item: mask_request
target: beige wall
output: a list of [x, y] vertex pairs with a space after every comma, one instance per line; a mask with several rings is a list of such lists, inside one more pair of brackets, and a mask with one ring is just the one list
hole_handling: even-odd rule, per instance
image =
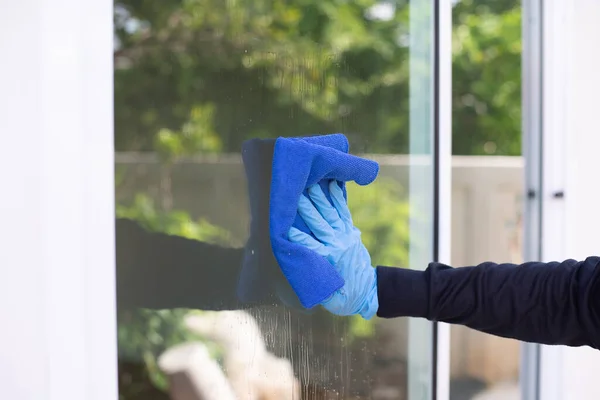
[[[472, 265], [486, 261], [518, 263], [522, 261], [522, 220], [523, 166], [522, 158], [486, 157], [454, 157], [453, 163], [452, 206], [452, 262], [454, 266]], [[456, 325], [451, 332], [451, 372], [453, 376], [464, 375], [476, 376], [490, 382], [517, 380], [519, 368], [519, 342], [487, 335]]]
[[[452, 207], [452, 266], [466, 266], [485, 261], [506, 262], [521, 262], [521, 207], [523, 180], [523, 160], [518, 157], [455, 157], [453, 158]], [[215, 158], [200, 158], [184, 161], [174, 167], [171, 181], [173, 206], [190, 212], [194, 217], [205, 216], [212, 222], [229, 230], [241, 240], [246, 239], [248, 220], [245, 176], [239, 155], [232, 155]], [[518, 342], [494, 337], [460, 327], [452, 327], [451, 370], [452, 376], [473, 376], [492, 382], [517, 379], [518, 375], [519, 351]], [[151, 155], [116, 154], [118, 176], [123, 173], [125, 178], [117, 191], [117, 201], [129, 199], [135, 192], [147, 192], [156, 194], [161, 183], [161, 170]], [[425, 165], [428, 159], [410, 158], [403, 156], [373, 156], [381, 165], [381, 176], [391, 177], [407, 187], [409, 165]], [[398, 320], [384, 328], [405, 332], [405, 321]], [[405, 338], [397, 337], [400, 344]]]

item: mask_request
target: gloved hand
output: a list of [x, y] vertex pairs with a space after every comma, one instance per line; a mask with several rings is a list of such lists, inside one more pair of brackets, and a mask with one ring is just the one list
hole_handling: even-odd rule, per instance
[[304, 245], [324, 257], [334, 266], [345, 282], [344, 286], [322, 303], [323, 307], [333, 314], [343, 316], [359, 314], [365, 319], [370, 319], [376, 314], [378, 307], [376, 269], [372, 267], [370, 255], [361, 241], [361, 233], [353, 224], [352, 218], [342, 191], [336, 181], [332, 181], [329, 186], [330, 193], [334, 206], [331, 205], [318, 183], [308, 189], [310, 200], [302, 194], [299, 203], [299, 213], [317, 240], [294, 227], [290, 229], [289, 238], [292, 242]]

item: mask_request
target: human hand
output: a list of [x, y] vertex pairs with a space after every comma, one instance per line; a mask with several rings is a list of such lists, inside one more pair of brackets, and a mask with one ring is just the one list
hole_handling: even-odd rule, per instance
[[370, 255], [361, 240], [361, 233], [353, 224], [352, 218], [342, 191], [336, 181], [331, 181], [329, 189], [333, 204], [331, 204], [318, 184], [311, 186], [308, 190], [310, 201], [305, 195], [300, 196], [298, 212], [316, 239], [294, 227], [289, 230], [289, 241], [303, 245], [324, 257], [334, 266], [345, 282], [344, 286], [322, 303], [323, 307], [333, 314], [343, 316], [359, 314], [365, 319], [370, 319], [376, 314], [378, 307], [376, 269], [372, 267]]

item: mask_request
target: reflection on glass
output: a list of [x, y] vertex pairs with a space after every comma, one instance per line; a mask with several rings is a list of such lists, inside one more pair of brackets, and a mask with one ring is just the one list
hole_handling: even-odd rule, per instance
[[[115, 132], [117, 183], [117, 261], [119, 328], [119, 399], [221, 400], [226, 399], [416, 399], [431, 391], [431, 327], [428, 322], [409, 330], [407, 321], [334, 317], [320, 309], [306, 310], [300, 307], [268, 250], [268, 208], [272, 150], [267, 141], [253, 164], [244, 163], [239, 150], [247, 139], [343, 132], [349, 138], [352, 153], [368, 154], [382, 165], [380, 178], [368, 187], [347, 186], [350, 209], [375, 264], [407, 267], [416, 260], [430, 261], [431, 223], [423, 218], [415, 234], [413, 204], [431, 195], [432, 175], [420, 173], [420, 181], [415, 181], [414, 160], [406, 154], [419, 153], [431, 166], [430, 129], [410, 130], [410, 124], [424, 125], [413, 118], [430, 118], [430, 112], [410, 113], [408, 84], [418, 75], [421, 86], [431, 79], [426, 57], [420, 57], [420, 73], [410, 68], [412, 34], [430, 36], [431, 25], [410, 25], [410, 5], [406, 2], [242, 0], [238, 1], [199, 0], [147, 2], [129, 0], [115, 2]], [[261, 273], [243, 277], [250, 244], [259, 241]], [[250, 298], [239, 298], [242, 279], [254, 280]], [[431, 103], [426, 91], [410, 102]], [[426, 389], [409, 392], [409, 380]], [[413, 143], [428, 143], [417, 150]], [[432, 44], [419, 39], [420, 47]], [[412, 367], [418, 377], [408, 374]]]

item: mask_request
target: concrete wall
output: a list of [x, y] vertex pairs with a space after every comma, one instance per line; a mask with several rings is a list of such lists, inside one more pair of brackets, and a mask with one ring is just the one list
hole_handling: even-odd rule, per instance
[[[521, 205], [523, 188], [523, 160], [517, 157], [453, 157], [452, 208], [453, 212], [452, 231], [452, 266], [466, 266], [485, 261], [508, 262], [521, 262], [522, 230]], [[170, 182], [166, 182], [166, 175], [152, 155], [126, 154], [116, 154], [117, 173], [122, 181], [117, 190], [117, 202], [128, 202], [136, 192], [146, 192], [158, 199], [161, 185], [169, 186], [174, 208], [186, 210], [194, 217], [205, 217], [211, 222], [230, 230], [241, 242], [246, 238], [248, 223], [246, 184], [243, 167], [239, 155], [199, 158], [182, 161], [173, 167]], [[479, 378], [489, 383], [518, 379], [519, 345], [516, 341], [502, 339], [479, 333], [462, 327], [453, 327], [451, 343], [451, 373], [453, 377], [469, 376]], [[380, 177], [391, 178], [408, 188], [409, 165], [422, 165], [426, 160], [404, 156], [379, 156], [371, 156], [381, 164]], [[399, 332], [406, 332], [405, 321], [396, 320], [397, 327], [387, 324], [387, 329], [395, 329]], [[399, 344], [406, 339], [398, 337]]]

